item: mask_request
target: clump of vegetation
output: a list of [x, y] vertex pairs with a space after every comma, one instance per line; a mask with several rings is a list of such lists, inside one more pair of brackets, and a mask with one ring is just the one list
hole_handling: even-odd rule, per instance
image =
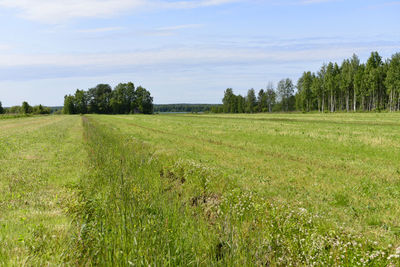
[[21, 106], [15, 106], [8, 108], [3, 108], [0, 101], [0, 114], [4, 114], [8, 115], [4, 117], [10, 118], [23, 117], [23, 116], [32, 115], [32, 114], [37, 115], [50, 114], [51, 112], [51, 108], [42, 106], [42, 105], [33, 106], [33, 107], [29, 105], [26, 101], [24, 101]]
[[85, 114], [89, 113], [106, 114], [132, 114], [136, 113], [151, 114], [153, 113], [153, 99], [151, 96], [150, 92], [141, 86], [135, 88], [134, 83], [128, 82], [130, 83], [120, 83], [113, 90], [109, 84], [98, 84], [97, 86], [86, 91], [77, 89], [74, 95], [66, 95], [64, 99], [64, 103], [63, 114]]

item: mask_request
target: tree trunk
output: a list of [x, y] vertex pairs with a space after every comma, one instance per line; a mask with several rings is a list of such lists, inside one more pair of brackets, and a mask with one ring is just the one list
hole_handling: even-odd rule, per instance
[[318, 112], [321, 112], [321, 108], [320, 103], [321, 105], [319, 97], [318, 99]]
[[353, 111], [356, 112], [356, 91], [354, 87], [354, 93], [353, 91], [354, 96], [353, 105]]
[[362, 96], [361, 104], [363, 112], [364, 110], [365, 112], [365, 96]]

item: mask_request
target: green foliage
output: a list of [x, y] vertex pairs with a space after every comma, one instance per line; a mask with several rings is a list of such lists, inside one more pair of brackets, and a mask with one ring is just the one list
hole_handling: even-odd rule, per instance
[[[361, 64], [359, 58], [355, 54], [350, 58], [344, 60], [340, 66], [333, 61], [323, 65], [317, 73], [308, 72], [304, 72], [297, 82], [297, 91], [294, 97], [294, 89], [293, 82], [289, 79], [283, 79], [278, 83], [276, 93], [269, 84], [270, 89], [266, 91], [263, 89], [259, 91], [255, 108], [252, 94], [243, 103], [241, 98], [233, 94], [233, 90], [229, 88], [225, 91], [223, 101], [223, 113], [263, 112], [294, 111], [294, 110], [306, 112], [313, 111], [326, 112], [349, 111], [379, 111], [383, 110], [396, 111], [400, 111], [400, 95], [399, 82], [400, 72], [399, 53], [393, 55], [391, 59], [384, 62], [378, 52], [372, 52], [365, 65]], [[215, 113], [219, 111], [216, 108]]]
[[288, 79], [283, 79], [279, 81], [277, 88], [277, 94], [279, 97], [282, 107], [282, 111], [288, 112], [289, 111], [293, 111], [294, 109], [293, 101], [294, 87], [293, 83], [291, 79], [287, 78]]
[[257, 101], [256, 103], [257, 99], [256, 98], [254, 89], [249, 89], [247, 95], [245, 99], [246, 107], [245, 109], [246, 113], [254, 113], [256, 111]]
[[22, 113], [26, 114], [33, 113], [33, 108], [25, 101], [24, 101], [21, 106], [21, 109]]
[[182, 113], [192, 113], [211, 112], [218, 113], [217, 110], [221, 105], [217, 104], [155, 104], [154, 107], [154, 111], [155, 113], [159, 112]]
[[389, 63], [386, 80], [385, 79], [385, 84], [387, 89], [387, 93], [389, 96], [389, 108], [391, 111], [400, 110], [400, 53], [396, 53], [398, 54], [393, 55]]
[[0, 114], [4, 114], [5, 112], [4, 107], [3, 109], [2, 104], [0, 100]]
[[[19, 114], [23, 114], [23, 116], [26, 116], [32, 114], [40, 115], [49, 114], [51, 113], [51, 109], [49, 107], [45, 107], [41, 105], [38, 105], [33, 107], [29, 105], [26, 101], [24, 101], [21, 106], [14, 106], [3, 110], [3, 114], [4, 113], [16, 115], [18, 118]], [[1, 112], [1, 107], [0, 109]], [[1, 106], [1, 102], [0, 105]]]
[[66, 95], [64, 99], [64, 103], [63, 114], [84, 114], [88, 113], [107, 114], [131, 114], [136, 113], [153, 114], [153, 99], [148, 91], [144, 88], [140, 86], [135, 89], [134, 84], [130, 82], [125, 84], [123, 83], [118, 84], [113, 90], [109, 84], [100, 84], [95, 87], [88, 90], [89, 91], [80, 90], [76, 90], [75, 95]]
[[39, 106], [34, 106], [32, 109], [32, 113], [35, 114], [41, 114], [39, 115], [49, 114], [51, 113], [51, 109], [49, 107], [45, 107], [41, 105], [37, 105]]
[[21, 107], [19, 106], [13, 106], [11, 107], [6, 109], [6, 113], [11, 114], [17, 114], [22, 113], [21, 111]]
[[75, 114], [76, 112], [75, 106], [74, 102], [75, 100], [74, 96], [70, 95], [66, 95], [64, 98], [64, 102], [63, 113], [66, 114]]
[[258, 95], [256, 99], [255, 89], [248, 90], [246, 98], [240, 95], [235, 95], [232, 88], [229, 88], [225, 91], [222, 108], [211, 109], [211, 112], [216, 113], [244, 113], [267, 112], [271, 112], [276, 100], [276, 94], [272, 84], [269, 84], [267, 89], [265, 92], [262, 88], [258, 93]]

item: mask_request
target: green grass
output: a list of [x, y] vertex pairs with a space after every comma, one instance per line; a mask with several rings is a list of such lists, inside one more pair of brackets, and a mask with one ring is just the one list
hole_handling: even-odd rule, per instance
[[[47, 211], [59, 211], [54, 221], [48, 218], [40, 224], [33, 215], [29, 226], [15, 214], [24, 214], [24, 202], [17, 202], [11, 211], [0, 217], [0, 223], [17, 226], [11, 231], [0, 231], [0, 238], [11, 244], [0, 252], [0, 259], [17, 264], [29, 259], [36, 263], [79, 265], [121, 266], [138, 265], [268, 265], [277, 266], [300, 265], [357, 265], [380, 266], [400, 264], [400, 208], [400, 114], [357, 113], [353, 114], [307, 114], [155, 115], [151, 116], [133, 115], [110, 116], [88, 115], [83, 117], [83, 128], [79, 117], [53, 116], [0, 122], [1, 138], [0, 146], [7, 148], [4, 159], [6, 172], [0, 172], [0, 188], [8, 192], [14, 178], [37, 169], [37, 177], [49, 177], [44, 184], [33, 175], [26, 175], [30, 184], [17, 182], [18, 191], [43, 204], [39, 199], [44, 197], [51, 202], [52, 190], [59, 191], [64, 197], [51, 206], [42, 206]], [[15, 159], [44, 147], [43, 154], [47, 159], [31, 165], [29, 157], [23, 158], [19, 165]], [[0, 200], [0, 209], [14, 197], [4, 194], [5, 198]], [[62, 229], [54, 240], [48, 238], [55, 230]], [[18, 257], [10, 256], [15, 246], [19, 251]], [[38, 194], [47, 188], [52, 188], [46, 194]], [[23, 242], [19, 241], [19, 232], [23, 233]], [[30, 244], [38, 238], [39, 244]], [[40, 247], [39, 252], [31, 247]]]
[[52, 265], [63, 262], [67, 263], [72, 260], [63, 256], [68, 247], [70, 232], [74, 230], [71, 220], [66, 214], [67, 205], [73, 203], [74, 193], [69, 189], [72, 184], [78, 182], [81, 175], [86, 157], [82, 141], [81, 118], [70, 116], [48, 116], [0, 121], [0, 254], [0, 266], [39, 266]]
[[33, 115], [25, 114], [0, 114], [0, 120], [11, 119], [20, 118], [24, 118], [32, 116]]

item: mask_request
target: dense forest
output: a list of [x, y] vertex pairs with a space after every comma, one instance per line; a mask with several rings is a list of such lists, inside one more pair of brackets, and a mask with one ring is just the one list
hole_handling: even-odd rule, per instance
[[133, 83], [129, 82], [127, 83], [120, 83], [113, 89], [109, 84], [98, 84], [97, 86], [86, 91], [77, 89], [74, 95], [66, 95], [64, 99], [64, 103], [63, 114], [84, 114], [88, 113], [107, 114], [131, 114], [136, 113], [153, 114], [153, 99], [149, 91], [140, 86], [136, 88]]
[[230, 87], [225, 90], [222, 107], [211, 109], [212, 112], [241, 113], [284, 111], [318, 111], [323, 112], [328, 111], [332, 112], [339, 111], [379, 111], [383, 110], [394, 111], [400, 111], [400, 53], [394, 54], [391, 58], [384, 61], [378, 52], [372, 52], [366, 63], [360, 63], [359, 58], [355, 55], [348, 59], [344, 60], [340, 66], [336, 63], [323, 64], [318, 73], [304, 72], [295, 86], [291, 79], [282, 79], [275, 88], [271, 82], [265, 90], [261, 89], [256, 96], [254, 89], [248, 90], [247, 96], [235, 95]]
[[215, 104], [157, 104], [155, 105], [154, 106], [154, 112], [172, 112], [170, 113], [177, 112], [200, 113], [203, 112], [210, 112], [212, 108], [220, 106], [221, 105]]
[[50, 114], [51, 112], [51, 108], [43, 106], [43, 105], [30, 106], [26, 101], [24, 101], [21, 106], [14, 106], [7, 108], [3, 108], [2, 105], [1, 101], [0, 103], [0, 114]]

